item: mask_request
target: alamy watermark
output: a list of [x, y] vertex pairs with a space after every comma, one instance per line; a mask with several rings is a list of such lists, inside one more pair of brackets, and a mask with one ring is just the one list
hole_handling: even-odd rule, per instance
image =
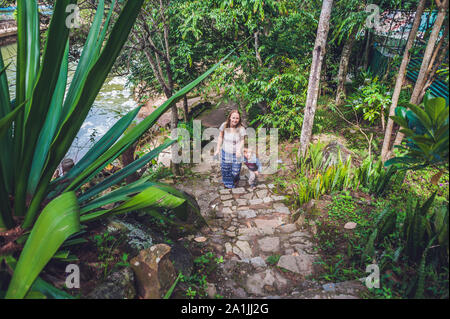
[[370, 13], [366, 19], [366, 27], [370, 29], [374, 29], [377, 31], [379, 31], [381, 27], [380, 18], [380, 8], [378, 5], [374, 4], [368, 4], [365, 9], [366, 12]]
[[375, 288], [380, 288], [380, 273], [379, 266], [376, 264], [371, 264], [366, 266], [366, 273], [370, 273], [365, 279], [365, 283], [366, 287], [370, 289]]
[[70, 264], [66, 266], [65, 272], [68, 273], [68, 274], [65, 281], [65, 284], [67, 288], [72, 289], [74, 288], [79, 289], [80, 287], [80, 270], [78, 265], [74, 264]]
[[66, 7], [66, 13], [69, 13], [65, 21], [66, 27], [69, 29], [75, 28], [79, 28], [81, 27], [81, 23], [80, 10], [79, 6], [75, 4], [71, 4]]

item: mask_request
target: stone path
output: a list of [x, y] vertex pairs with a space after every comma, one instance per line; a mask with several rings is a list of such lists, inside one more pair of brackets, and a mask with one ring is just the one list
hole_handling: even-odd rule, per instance
[[[215, 285], [217, 293], [227, 298], [355, 298], [358, 285], [349, 288], [345, 285], [330, 287], [308, 280], [308, 276], [314, 273], [318, 256], [317, 249], [309, 233], [299, 230], [298, 226], [290, 221], [291, 212], [286, 204], [286, 197], [275, 193], [275, 185], [262, 181], [254, 188], [249, 187], [246, 180], [240, 180], [238, 188], [226, 189], [221, 182], [220, 167], [216, 164], [201, 163], [192, 169], [197, 175], [177, 187], [194, 195], [209, 226], [196, 235], [188, 238], [224, 257], [224, 262], [220, 267]], [[242, 171], [240, 176], [245, 176]]]

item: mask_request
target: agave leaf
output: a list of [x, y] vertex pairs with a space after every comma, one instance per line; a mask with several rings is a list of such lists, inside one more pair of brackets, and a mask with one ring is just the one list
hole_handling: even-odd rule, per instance
[[143, 0], [135, 0], [133, 1], [128, 1], [114, 26], [110, 36], [98, 59], [90, 71], [82, 89], [82, 93], [76, 101], [76, 106], [70, 117], [65, 121], [53, 143], [49, 153], [49, 160], [28, 210], [23, 226], [28, 228], [32, 225], [41, 202], [47, 194], [48, 186], [54, 171], [70, 147], [90, 109], [101, 87], [123, 46], [133, 25], [142, 5]]
[[61, 119], [60, 126], [65, 122], [72, 113], [76, 105], [75, 103], [82, 93], [81, 87], [82, 89], [91, 69], [97, 60], [104, 41], [109, 24], [110, 19], [116, 0], [112, 1], [110, 10], [103, 26], [102, 31], [101, 29], [104, 12], [104, 0], [100, 0], [97, 6], [96, 13], [87, 38], [79, 61], [63, 106], [63, 116]]
[[7, 291], [6, 298], [23, 298], [26, 294], [41, 271], [67, 238], [80, 230], [79, 210], [75, 194], [72, 192], [68, 192], [51, 201], [43, 210], [36, 222], [30, 234], [18, 261], [17, 265]]
[[105, 190], [121, 181], [132, 174], [145, 165], [154, 158], [160, 154], [160, 152], [176, 142], [176, 140], [167, 140], [161, 145], [151, 151], [140, 158], [131, 163], [122, 169], [95, 186], [90, 189], [79, 198], [79, 202], [81, 203]]
[[80, 214], [82, 215], [88, 212], [109, 204], [127, 200], [130, 195], [136, 194], [156, 184], [152, 182], [148, 182], [143, 179], [139, 180], [126, 186], [122, 187], [96, 199], [83, 204], [81, 207]]
[[[71, 295], [61, 290], [56, 288], [52, 285], [43, 280], [42, 278], [38, 277], [33, 284], [30, 290], [33, 291], [37, 291], [43, 294], [50, 299], [75, 299]], [[17, 263], [16, 259], [11, 256], [5, 256], [5, 260], [7, 265], [14, 271], [16, 267]], [[0, 261], [1, 264], [1, 258]]]
[[86, 214], [81, 217], [81, 222], [86, 222], [100, 217], [106, 215], [125, 213], [130, 211], [134, 211], [146, 208], [175, 208], [182, 204], [185, 200], [172, 195], [162, 190], [155, 187], [151, 186], [137, 195], [128, 200], [124, 203], [115, 208]]
[[[77, 162], [73, 168], [65, 175], [51, 183], [56, 184], [63, 184], [59, 187], [59, 191], [63, 190], [63, 186], [67, 184], [66, 180], [67, 181], [72, 179], [83, 171], [103, 153], [114, 144], [117, 140], [129, 126], [140, 110], [141, 106], [140, 106], [129, 112], [115, 123], [94, 146], [92, 146], [79, 162]], [[83, 181], [80, 183], [82, 184], [86, 183], [89, 180], [87, 179]]]
[[[15, 214], [22, 217], [25, 213], [26, 193], [29, 173], [33, 159], [36, 143], [48, 112], [51, 100], [60, 74], [60, 70], [66, 47], [69, 31], [66, 25], [66, 8], [68, 4], [76, 2], [73, 0], [63, 0], [55, 2], [54, 11], [49, 27], [47, 40], [44, 51], [42, 64], [36, 77], [36, 80], [29, 105], [26, 110], [24, 126], [23, 136], [18, 135], [16, 141], [23, 150], [17, 150], [17, 164], [15, 198]], [[18, 56], [20, 56], [20, 46], [18, 43]], [[18, 99], [17, 103], [23, 102], [22, 99]], [[18, 129], [21, 128], [19, 123]]]
[[25, 103], [21, 103], [23, 104], [17, 107], [9, 113], [4, 116], [5, 117], [0, 118], [0, 139], [11, 127], [12, 123], [15, 119], [20, 113], [25, 105]]
[[29, 177], [27, 193], [29, 194], [33, 194], [37, 186], [47, 159], [48, 152], [58, 127], [59, 120], [61, 116], [62, 108], [62, 103], [64, 98], [67, 82], [68, 66], [69, 42], [67, 41], [66, 47], [59, 76], [57, 82], [46, 119], [39, 136], [36, 146]]

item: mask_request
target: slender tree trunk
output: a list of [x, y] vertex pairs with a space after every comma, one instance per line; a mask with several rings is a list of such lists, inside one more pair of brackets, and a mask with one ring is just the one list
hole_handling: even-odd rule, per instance
[[358, 29], [354, 28], [345, 43], [343, 48], [339, 67], [337, 93], [336, 92], [335, 104], [339, 106], [342, 102], [346, 95], [345, 92], [345, 84], [348, 71], [348, 66], [352, 50], [353, 45]]
[[412, 28], [409, 34], [407, 42], [405, 47], [402, 61], [399, 69], [397, 78], [392, 98], [392, 101], [389, 112], [389, 116], [382, 148], [381, 157], [383, 161], [387, 160], [387, 156], [390, 145], [391, 138], [394, 121], [389, 117], [395, 115], [395, 109], [397, 105], [401, 91], [405, 76], [408, 63], [410, 59], [410, 50], [414, 43], [420, 23], [423, 12], [425, 6], [426, 0], [421, 0], [417, 8]]
[[[415, 84], [413, 92], [409, 102], [412, 104], [416, 104], [416, 105], [420, 103], [419, 97], [420, 97], [425, 85], [425, 80], [428, 75], [429, 71], [429, 67], [435, 46], [436, 42], [446, 15], [446, 13], [448, 6], [448, 0], [438, 1], [439, 6], [439, 11], [436, 19], [434, 23], [432, 31], [429, 38], [422, 63], [417, 80]], [[399, 145], [403, 141], [404, 134], [399, 131], [396, 136], [393, 146]]]
[[419, 97], [419, 101], [422, 101], [427, 89], [430, 87], [433, 82], [434, 78], [439, 67], [443, 62], [445, 58], [448, 53], [448, 37], [447, 39], [449, 28], [448, 24], [445, 29], [444, 33], [439, 43], [434, 52], [427, 72], [428, 74], [423, 90]]
[[258, 62], [258, 65], [261, 67], [263, 63], [259, 51], [259, 31], [256, 31], [254, 34], [254, 45], [256, 58]]
[[311, 138], [312, 130], [317, 103], [320, 78], [322, 63], [325, 54], [325, 50], [329, 26], [331, 11], [333, 3], [333, 0], [323, 0], [314, 49], [310, 74], [303, 122], [300, 140], [300, 146], [298, 152], [299, 157], [305, 155]]
[[188, 101], [187, 95], [184, 95], [183, 99], [183, 103], [184, 117], [185, 123], [188, 123], [190, 119], [189, 118]]
[[369, 30], [367, 30], [367, 37], [364, 54], [364, 62], [363, 66], [364, 70], [367, 70], [369, 61], [369, 53], [371, 37], [371, 34]]

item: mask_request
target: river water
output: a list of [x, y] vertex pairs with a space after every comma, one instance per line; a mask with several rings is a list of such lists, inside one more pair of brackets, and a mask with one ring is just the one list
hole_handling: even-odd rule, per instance
[[[137, 107], [137, 103], [133, 100], [131, 89], [126, 86], [126, 77], [111, 77], [107, 78], [94, 103], [76, 138], [73, 143], [66, 156], [68, 158], [72, 158], [75, 162], [81, 159], [93, 144], [101, 138], [114, 124], [117, 120], [131, 110]], [[12, 44], [0, 48], [6, 65], [11, 62], [7, 70], [7, 75], [10, 88], [10, 93], [12, 97], [15, 92], [15, 73], [16, 45]], [[77, 64], [71, 63], [69, 66], [69, 85]]]

